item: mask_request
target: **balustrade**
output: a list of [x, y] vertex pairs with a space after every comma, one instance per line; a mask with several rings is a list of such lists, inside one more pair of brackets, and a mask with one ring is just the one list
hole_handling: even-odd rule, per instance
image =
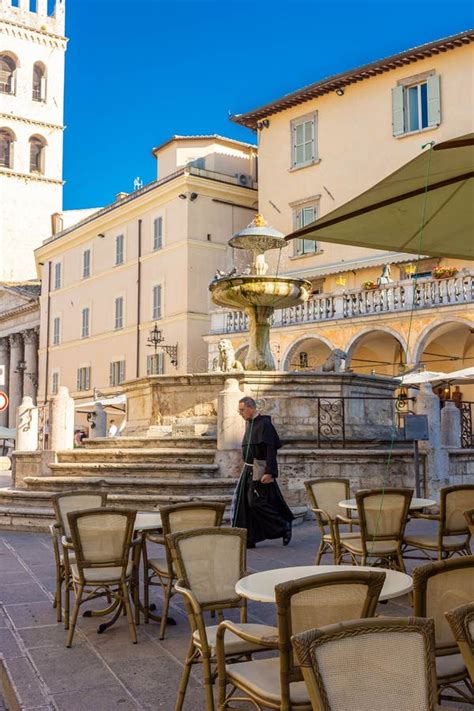
[[[273, 327], [284, 327], [296, 324], [326, 321], [337, 319], [347, 319], [393, 312], [434, 308], [474, 302], [474, 273], [463, 273], [447, 279], [414, 279], [382, 285], [374, 289], [355, 289], [336, 294], [321, 294], [313, 296], [309, 301], [294, 307], [276, 310], [273, 317]], [[245, 313], [237, 311], [227, 311], [225, 317], [224, 331], [221, 322], [213, 319], [212, 333], [235, 333], [248, 331], [248, 319]]]

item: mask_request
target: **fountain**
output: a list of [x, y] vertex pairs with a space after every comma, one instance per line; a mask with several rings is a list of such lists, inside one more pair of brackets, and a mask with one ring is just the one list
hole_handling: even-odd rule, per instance
[[245, 371], [262, 371], [275, 370], [275, 363], [270, 347], [270, 334], [271, 318], [276, 308], [284, 308], [294, 306], [307, 301], [311, 294], [311, 283], [303, 279], [272, 275], [267, 275], [268, 265], [265, 260], [265, 252], [272, 249], [281, 249], [287, 246], [283, 234], [269, 226], [261, 215], [257, 215], [248, 227], [235, 234], [229, 241], [230, 246], [252, 252], [253, 258], [249, 275], [229, 275], [216, 277], [209, 286], [214, 304], [246, 311], [249, 321], [249, 348], [245, 363]]

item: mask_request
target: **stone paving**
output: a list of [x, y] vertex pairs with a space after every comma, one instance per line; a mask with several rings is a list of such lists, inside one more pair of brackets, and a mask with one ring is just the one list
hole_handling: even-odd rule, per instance
[[[97, 618], [80, 618], [72, 649], [66, 649], [64, 625], [56, 623], [56, 614], [52, 607], [54, 584], [54, 563], [49, 535], [43, 534], [0, 531], [0, 649], [19, 693], [23, 709], [71, 711], [85, 711], [93, 707], [99, 711], [139, 709], [160, 709], [172, 711], [189, 637], [188, 623], [178, 594], [173, 598], [171, 614], [177, 621], [177, 626], [168, 626], [166, 640], [159, 641], [157, 623], [139, 624], [137, 645], [132, 644], [128, 635], [126, 619], [122, 618], [104, 634], [97, 635]], [[314, 522], [309, 521], [295, 527], [292, 543], [285, 549], [280, 542], [265, 542], [248, 552], [248, 567], [251, 571], [313, 563], [319, 536]], [[204, 695], [198, 666], [190, 679], [185, 707], [186, 711], [204, 710]], [[274, 605], [249, 603], [249, 616], [251, 620], [274, 624]], [[380, 606], [381, 614], [398, 616], [410, 614], [409, 602], [406, 596]], [[428, 522], [411, 522], [412, 526], [424, 525]], [[160, 605], [158, 593], [154, 592], [158, 609]], [[326, 556], [326, 563], [333, 562]]]

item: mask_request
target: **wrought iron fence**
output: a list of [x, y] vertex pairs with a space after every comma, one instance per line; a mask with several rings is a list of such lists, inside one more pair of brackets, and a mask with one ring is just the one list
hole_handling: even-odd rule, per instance
[[473, 408], [474, 402], [470, 401], [460, 402], [461, 418], [461, 448], [474, 448], [473, 422]]

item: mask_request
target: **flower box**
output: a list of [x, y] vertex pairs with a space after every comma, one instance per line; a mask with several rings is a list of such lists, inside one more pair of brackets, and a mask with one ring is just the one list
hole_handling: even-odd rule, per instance
[[458, 273], [459, 269], [454, 266], [447, 266], [445, 267], [436, 267], [432, 270], [432, 274], [433, 278], [438, 279], [450, 278], [454, 276]]
[[377, 283], [373, 281], [366, 281], [362, 283], [362, 287], [364, 290], [368, 290], [377, 289], [378, 287]]

